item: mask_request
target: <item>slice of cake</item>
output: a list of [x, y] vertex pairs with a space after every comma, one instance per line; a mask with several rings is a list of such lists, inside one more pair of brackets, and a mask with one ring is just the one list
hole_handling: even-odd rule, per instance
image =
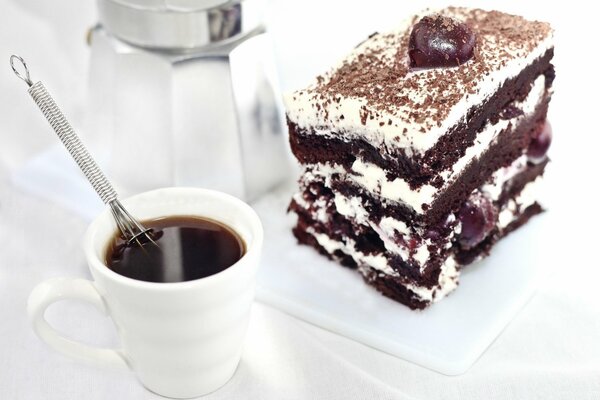
[[327, 256], [357, 269], [368, 282], [384, 294], [412, 308], [423, 308], [446, 295], [457, 286], [460, 268], [487, 254], [495, 242], [542, 210], [535, 200], [535, 191], [548, 161], [546, 154], [552, 136], [546, 117], [554, 76], [552, 30], [548, 24], [498, 12], [459, 8], [448, 8], [435, 13], [417, 16], [407, 21], [396, 31], [371, 35], [333, 70], [317, 79], [314, 85], [285, 97], [291, 149], [304, 168], [299, 190], [289, 208], [299, 216], [294, 232], [300, 242], [313, 246]]

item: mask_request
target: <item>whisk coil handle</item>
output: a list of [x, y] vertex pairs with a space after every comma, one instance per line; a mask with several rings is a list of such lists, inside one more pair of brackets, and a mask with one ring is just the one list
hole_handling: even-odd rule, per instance
[[105, 204], [109, 205], [121, 234], [127, 239], [128, 243], [136, 243], [141, 246], [147, 243], [155, 243], [152, 234], [152, 229], [147, 229], [131, 215], [117, 199], [117, 193], [89, 153], [44, 85], [40, 82], [33, 83], [25, 60], [17, 55], [11, 55], [10, 64], [16, 76], [27, 84], [28, 92], [41, 111], [65, 147], [69, 152], [89, 182]]
[[40, 109], [51, 126], [95, 190], [106, 205], [117, 198], [117, 193], [96, 163], [89, 154], [86, 148], [74, 131], [74, 130], [63, 114], [50, 94], [42, 83], [38, 81], [29, 87], [28, 92]]
[[73, 158], [104, 203], [109, 204], [117, 199], [117, 193], [91, 156], [58, 106], [43, 84], [39, 81], [35, 83], [31, 80], [30, 74], [27, 64], [23, 58], [17, 55], [10, 56], [10, 65], [17, 77], [25, 82], [28, 87], [28, 92], [43, 114], [61, 141]]

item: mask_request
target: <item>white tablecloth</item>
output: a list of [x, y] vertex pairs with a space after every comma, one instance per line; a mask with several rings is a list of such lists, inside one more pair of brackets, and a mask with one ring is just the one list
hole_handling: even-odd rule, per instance
[[[557, 30], [557, 79], [551, 113], [556, 139], [552, 151], [554, 163], [549, 180], [554, 187], [553, 212], [561, 213], [563, 223], [550, 232], [540, 232], [540, 238], [556, 256], [536, 295], [466, 375], [455, 377], [442, 376], [305, 323], [257, 302], [254, 307], [242, 362], [232, 381], [206, 399], [349, 399], [600, 399], [600, 269], [596, 241], [600, 218], [595, 208], [598, 179], [596, 162], [600, 142], [597, 118], [598, 66], [597, 34], [599, 25], [596, 14], [574, 1], [555, 5], [536, 2], [526, 6], [516, 1], [485, 2], [486, 7], [496, 7], [553, 22]], [[37, 152], [55, 141], [42, 117], [35, 115], [23, 84], [15, 79], [8, 65], [8, 56], [15, 51], [28, 59], [33, 75], [50, 83], [56, 97], [76, 126], [83, 125], [88, 55], [84, 39], [86, 29], [95, 23], [94, 3], [90, 0], [0, 0], [0, 60], [6, 63], [0, 69], [0, 359], [0, 399], [147, 399], [158, 398], [141, 387], [132, 375], [84, 366], [52, 351], [33, 334], [24, 312], [28, 294], [35, 284], [50, 277], [67, 276], [89, 277], [79, 245], [86, 223], [70, 211], [16, 189], [8, 181], [10, 174]], [[277, 1], [270, 4], [271, 28], [276, 38], [277, 54], [284, 90], [301, 85], [367, 34], [390, 25], [411, 10], [419, 9], [427, 4], [377, 0], [353, 5], [343, 1]], [[117, 341], [110, 321], [85, 304], [65, 302], [51, 307], [47, 317], [58, 328], [92, 344], [114, 345]]]

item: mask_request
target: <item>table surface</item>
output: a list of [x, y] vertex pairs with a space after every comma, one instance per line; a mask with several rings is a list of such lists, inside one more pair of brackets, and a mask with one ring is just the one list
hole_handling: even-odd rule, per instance
[[[591, 166], [600, 143], [595, 115], [600, 81], [597, 77], [598, 53], [594, 46], [598, 22], [593, 12], [580, 12], [588, 7], [575, 1], [558, 5], [521, 4], [515, 1], [490, 2], [485, 7], [502, 9], [553, 22], [557, 32], [555, 62], [558, 74], [550, 117], [554, 128], [553, 165], [548, 175], [552, 198], [550, 212], [559, 214], [561, 223], [550, 231], [540, 232], [539, 240], [547, 243], [547, 251], [555, 253], [554, 262], [547, 266], [537, 294], [470, 370], [460, 377], [447, 377], [406, 362], [298, 320], [260, 303], [254, 305], [242, 362], [231, 382], [205, 399], [349, 399], [600, 399], [600, 301], [599, 296], [600, 266], [594, 250], [598, 213], [589, 212], [596, 193], [598, 167]], [[47, 278], [62, 276], [89, 277], [79, 243], [87, 223], [70, 211], [12, 187], [8, 177], [30, 157], [55, 142], [42, 117], [32, 117], [30, 100], [22, 83], [15, 80], [8, 66], [8, 56], [16, 51], [28, 59], [34, 77], [43, 75], [76, 127], [84, 124], [89, 49], [84, 42], [85, 31], [97, 21], [92, 0], [0, 0], [0, 59], [7, 62], [0, 72], [0, 318], [0, 399], [148, 399], [159, 398], [143, 389], [130, 374], [88, 367], [57, 354], [44, 345], [30, 329], [25, 310], [27, 296], [35, 284]], [[371, 32], [391, 25], [408, 13], [427, 4], [418, 2], [371, 1], [368, 6], [339, 1], [320, 2], [312, 0], [294, 2], [275, 0], [270, 3], [269, 14], [284, 91], [301, 85]], [[117, 341], [111, 322], [84, 303], [66, 302], [52, 306], [47, 315], [51, 323], [71, 336], [98, 345], [115, 345]]]

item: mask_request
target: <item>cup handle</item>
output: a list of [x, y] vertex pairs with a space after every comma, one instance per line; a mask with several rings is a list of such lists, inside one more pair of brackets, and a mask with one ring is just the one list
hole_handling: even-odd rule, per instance
[[60, 300], [71, 299], [82, 300], [92, 304], [105, 315], [107, 315], [107, 308], [102, 298], [92, 282], [84, 279], [56, 278], [38, 284], [30, 294], [27, 307], [29, 318], [35, 332], [43, 341], [56, 350], [68, 356], [91, 364], [121, 369], [128, 369], [128, 365], [122, 350], [94, 347], [66, 338], [48, 324], [44, 317], [47, 307]]

